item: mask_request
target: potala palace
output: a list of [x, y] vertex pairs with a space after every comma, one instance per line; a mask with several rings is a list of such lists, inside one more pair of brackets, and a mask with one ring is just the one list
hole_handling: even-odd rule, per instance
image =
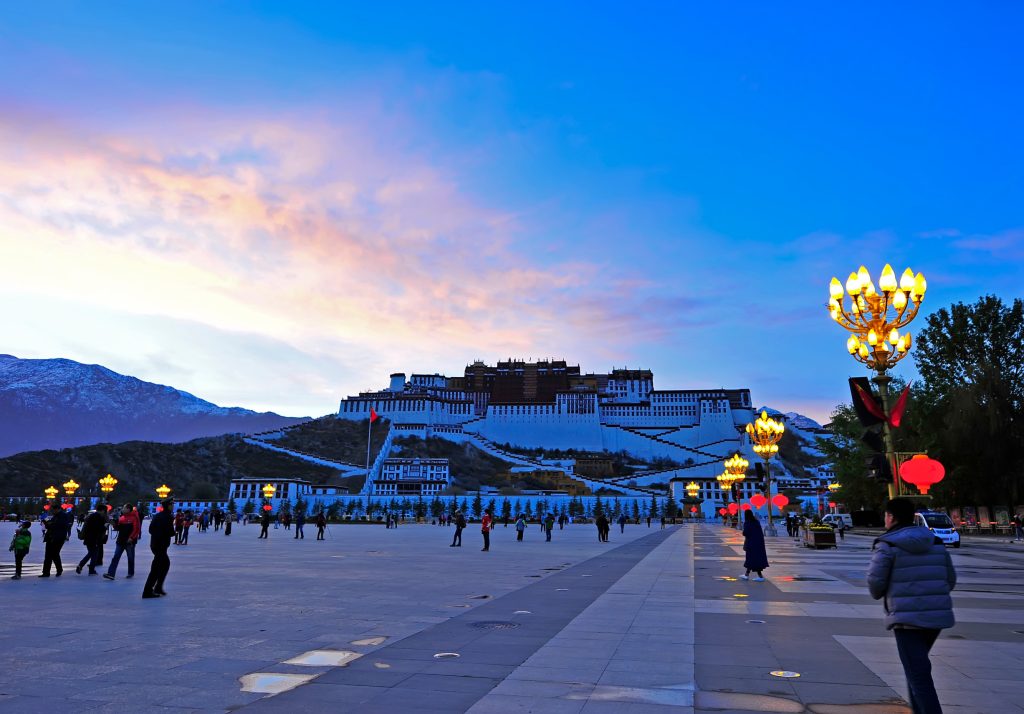
[[[390, 422], [391, 436], [412, 435], [468, 442], [525, 470], [560, 470], [594, 490], [613, 489], [627, 496], [650, 496], [649, 484], [688, 481], [698, 481], [709, 508], [722, 502], [715, 478], [722, 470], [722, 461], [738, 451], [753, 463], [757, 460], [744, 430], [754, 417], [749, 388], [711, 390], [655, 389], [653, 372], [645, 369], [613, 369], [607, 373], [586, 373], [564, 361], [539, 361], [507, 360], [492, 366], [478, 360], [467, 366], [462, 376], [451, 377], [439, 374], [392, 374], [388, 388], [364, 392], [342, 399], [338, 415], [341, 419], [366, 420], [372, 410]], [[603, 478], [578, 470], [575, 459], [531, 459], [516, 453], [520, 449], [626, 453], [643, 461], [671, 460], [676, 466], [615, 478]], [[363, 490], [366, 494], [394, 493], [382, 480], [388, 448], [383, 449]], [[739, 488], [742, 498], [754, 494], [756, 486], [751, 478]]]

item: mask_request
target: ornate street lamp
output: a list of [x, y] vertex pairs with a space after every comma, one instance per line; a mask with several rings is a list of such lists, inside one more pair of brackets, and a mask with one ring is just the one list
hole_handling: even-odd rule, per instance
[[[771, 497], [771, 484], [770, 459], [780, 451], [778, 444], [784, 433], [785, 427], [782, 421], [773, 419], [768, 416], [766, 410], [763, 410], [759, 418], [754, 423], [746, 425], [746, 431], [752, 442], [754, 450], [764, 461], [766, 484], [766, 496]], [[778, 535], [773, 523], [771, 500], [768, 504], [768, 525], [764, 533], [773, 536]]]
[[44, 489], [44, 493], [47, 499], [52, 501], [58, 495], [59, 491], [56, 487], [51, 485], [49, 488]]
[[696, 498], [700, 490], [700, 485], [693, 481], [685, 486], [685, 490], [690, 498]]
[[166, 483], [155, 489], [155, 491], [161, 501], [166, 500], [172, 491], [173, 490], [166, 485]]
[[100, 489], [105, 494], [110, 494], [119, 481], [108, 473], [105, 477], [99, 479]]
[[272, 484], [268, 483], [262, 489], [263, 496], [268, 500], [274, 497], [276, 491], [276, 487]]
[[65, 493], [68, 497], [72, 497], [81, 485], [71, 479], [63, 484], [62, 485], [64, 489]]
[[[892, 379], [886, 372], [907, 355], [912, 345], [910, 332], [900, 332], [916, 317], [926, 292], [927, 284], [923, 274], [907, 268], [898, 281], [891, 265], [885, 264], [876, 289], [866, 268], [862, 265], [857, 273], [851, 273], [845, 287], [834, 277], [829, 286], [830, 297], [828, 309], [833, 320], [851, 333], [847, 341], [848, 353], [877, 374], [871, 380], [878, 386], [884, 412], [889, 415], [889, 385]], [[890, 498], [898, 494], [899, 486], [894, 444], [890, 425], [887, 420], [882, 423], [887, 459], [893, 474], [893, 482], [889, 487]], [[849, 307], [844, 307], [843, 301], [845, 294], [849, 294]]]

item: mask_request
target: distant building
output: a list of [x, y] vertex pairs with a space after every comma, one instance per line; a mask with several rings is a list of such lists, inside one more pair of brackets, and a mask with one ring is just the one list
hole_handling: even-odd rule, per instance
[[448, 458], [387, 458], [383, 462], [379, 478], [373, 480], [372, 496], [433, 496], [439, 494], [451, 485], [451, 479]]

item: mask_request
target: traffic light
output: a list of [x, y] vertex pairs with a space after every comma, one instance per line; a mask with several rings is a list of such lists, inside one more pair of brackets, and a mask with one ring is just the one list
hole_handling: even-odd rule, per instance
[[888, 483], [892, 481], [893, 477], [890, 465], [887, 458], [884, 454], [873, 454], [866, 459], [865, 463], [867, 474], [870, 479], [877, 480]]

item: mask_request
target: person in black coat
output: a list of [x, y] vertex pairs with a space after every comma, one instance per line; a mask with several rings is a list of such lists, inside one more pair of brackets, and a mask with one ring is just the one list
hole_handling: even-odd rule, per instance
[[57, 578], [61, 575], [63, 571], [60, 553], [64, 543], [68, 540], [71, 521], [57, 500], [51, 502], [51, 517], [44, 524], [44, 534], [43, 538], [45, 545], [43, 565], [43, 572], [39, 577], [50, 577], [51, 564], [55, 569]]
[[175, 533], [173, 510], [174, 504], [173, 499], [167, 499], [162, 502], [162, 511], [154, 515], [149, 526], [150, 546], [153, 556], [150, 573], [147, 578], [142, 596], [144, 598], [156, 598], [167, 594], [164, 590], [164, 582], [170, 566], [170, 562], [167, 552]]
[[85, 557], [81, 560], [76, 569], [76, 573], [80, 574], [87, 563], [89, 576], [98, 574], [96, 567], [101, 561], [101, 549], [107, 538], [107, 512], [105, 504], [101, 502], [96, 504], [96, 509], [86, 517], [81, 529], [81, 538], [87, 550]]
[[760, 522], [751, 510], [745, 511], [743, 529], [745, 558], [744, 565], [746, 572], [741, 578], [745, 580], [749, 578], [751, 571], [757, 572], [753, 580], [758, 582], [764, 581], [763, 570], [769, 567], [763, 531]]

